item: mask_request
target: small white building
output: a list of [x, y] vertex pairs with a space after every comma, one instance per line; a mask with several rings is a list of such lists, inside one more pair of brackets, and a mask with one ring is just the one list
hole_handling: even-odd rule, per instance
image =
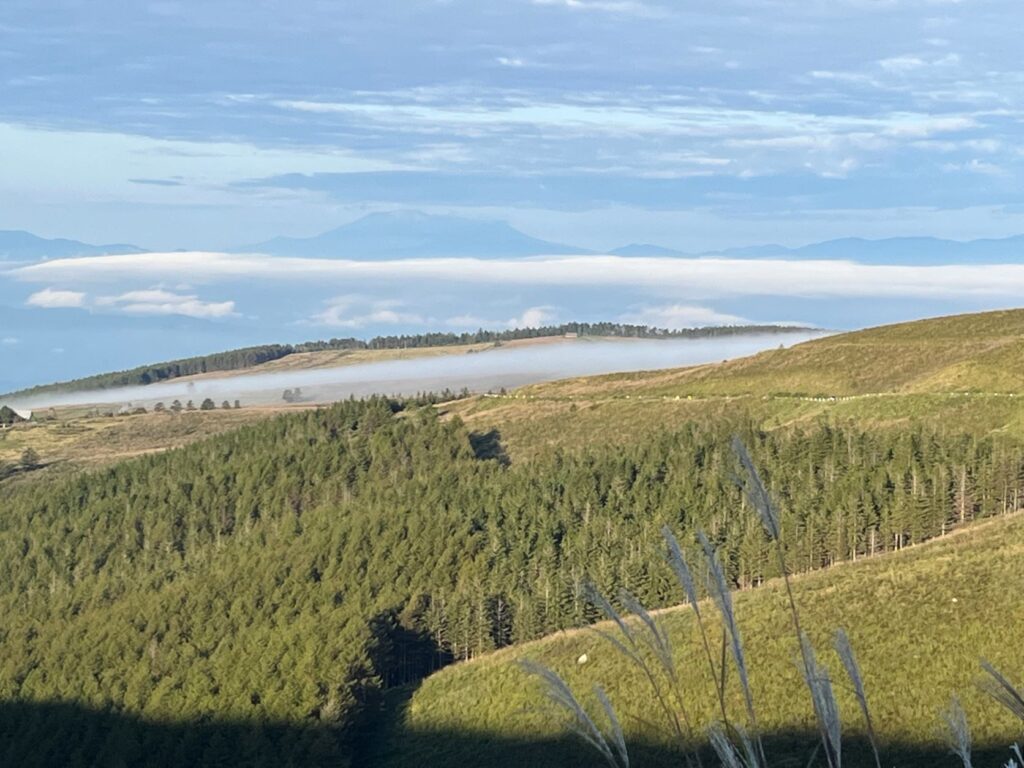
[[31, 420], [33, 412], [29, 409], [19, 408], [4, 404], [0, 404], [0, 425], [6, 427], [12, 424]]

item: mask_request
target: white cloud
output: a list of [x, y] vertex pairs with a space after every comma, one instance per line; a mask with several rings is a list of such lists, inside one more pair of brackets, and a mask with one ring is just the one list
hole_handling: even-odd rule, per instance
[[44, 308], [79, 308], [85, 305], [86, 293], [66, 290], [59, 290], [47, 288], [30, 295], [26, 301], [26, 305]]
[[533, 5], [558, 6], [580, 11], [594, 11], [645, 16], [664, 16], [663, 10], [637, 0], [532, 0]]
[[720, 312], [704, 306], [684, 304], [671, 304], [660, 306], [646, 306], [637, 311], [621, 315], [620, 321], [626, 323], [672, 329], [719, 325], [738, 325], [750, 322], [742, 317]]
[[903, 73], [923, 68], [928, 66], [927, 62], [917, 56], [904, 55], [885, 59], [878, 61], [880, 67], [886, 71], [898, 73]]
[[949, 172], [964, 172], [992, 176], [1001, 176], [1006, 177], [1010, 175], [1006, 169], [996, 164], [984, 161], [975, 158], [962, 163], [947, 163], [942, 166], [944, 171]]
[[129, 291], [116, 296], [98, 297], [95, 303], [99, 306], [111, 306], [129, 314], [160, 315], [179, 315], [202, 319], [208, 319], [228, 317], [236, 314], [234, 301], [214, 302], [201, 301], [196, 295], [179, 294], [160, 289]]
[[501, 56], [494, 59], [497, 63], [503, 66], [518, 68], [525, 66], [525, 62], [522, 58]]
[[[188, 279], [212, 281], [259, 280], [309, 282], [318, 285], [352, 286], [362, 280], [386, 280], [401, 284], [427, 280], [443, 284], [553, 286], [631, 287], [659, 292], [670, 291], [681, 300], [731, 296], [874, 297], [951, 297], [1015, 296], [1024, 293], [1024, 264], [925, 266], [887, 266], [825, 260], [709, 258], [691, 259], [600, 256], [550, 256], [521, 259], [442, 258], [375, 261], [287, 258], [207, 252], [171, 252], [165, 253], [114, 255], [53, 260], [15, 269], [10, 274], [22, 280], [52, 282], [120, 280], [128, 277], [156, 282]], [[361, 310], [345, 297], [316, 317], [329, 324], [369, 323], [371, 313], [379, 313], [380, 322], [418, 322], [418, 316], [398, 311], [394, 304], [366, 304]]]
[[8, 336], [0, 339], [0, 345], [9, 346], [16, 345], [20, 343], [20, 339], [15, 337]]
[[514, 318], [508, 321], [508, 325], [512, 327], [527, 328], [534, 328], [539, 327], [553, 323], [556, 318], [553, 307], [547, 306], [538, 306], [527, 309], [518, 318]]
[[355, 295], [338, 296], [329, 301], [326, 309], [312, 316], [309, 321], [315, 325], [345, 328], [360, 328], [370, 325], [422, 324], [425, 319], [414, 313], [400, 311], [402, 304], [396, 301], [374, 301]]
[[490, 319], [468, 314], [450, 317], [444, 321], [449, 327], [472, 330], [479, 328], [491, 329], [498, 328], [536, 328], [551, 325], [557, 322], [557, 314], [555, 308], [550, 306], [536, 306], [525, 309], [520, 315], [503, 320]]

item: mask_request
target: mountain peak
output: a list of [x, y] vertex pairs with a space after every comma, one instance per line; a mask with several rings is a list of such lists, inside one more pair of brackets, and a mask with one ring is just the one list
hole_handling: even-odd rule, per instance
[[469, 257], [488, 258], [521, 257], [551, 254], [583, 254], [585, 250], [532, 237], [514, 228], [506, 222], [426, 213], [414, 209], [371, 213], [357, 220], [312, 237], [304, 238], [279, 237], [237, 250], [265, 253], [272, 255], [320, 258], [369, 259], [445, 257]]

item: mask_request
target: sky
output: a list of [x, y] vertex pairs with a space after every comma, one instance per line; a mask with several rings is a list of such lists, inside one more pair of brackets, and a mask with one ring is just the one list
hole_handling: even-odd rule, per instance
[[[513, 327], [576, 320], [614, 320], [673, 327], [727, 323], [800, 323], [839, 330], [930, 315], [1013, 306], [1024, 289], [1024, 266], [1016, 263], [913, 265], [788, 258], [637, 259], [600, 255], [628, 243], [653, 243], [691, 253], [772, 243], [793, 247], [833, 238], [923, 236], [967, 240], [1024, 234], [1024, 75], [1019, 56], [1020, 7], [1009, 0], [731, 0], [396, 0], [380, 3], [321, 0], [154, 0], [4, 0], [0, 23], [0, 228], [99, 243], [132, 243], [157, 253], [0, 264], [0, 353], [0, 389], [256, 343], [409, 332]], [[231, 252], [277, 236], [308, 237], [376, 212], [408, 211], [508, 223], [533, 237], [593, 250], [597, 256], [360, 261], [350, 253], [326, 260]]]
[[1022, 81], [1017, 40], [1019, 6], [1010, 0], [718, 0], [714, 3], [643, 0], [396, 0], [384, 3], [289, 0], [113, 2], [109, 0], [5, 0], [0, 37], [0, 227], [99, 242], [131, 241], [149, 249], [221, 248], [280, 235], [308, 235], [352, 220], [369, 211], [406, 207], [503, 219], [536, 236], [603, 250], [641, 239], [691, 251], [769, 242], [795, 245], [833, 237], [923, 234], [964, 239], [1022, 233]]

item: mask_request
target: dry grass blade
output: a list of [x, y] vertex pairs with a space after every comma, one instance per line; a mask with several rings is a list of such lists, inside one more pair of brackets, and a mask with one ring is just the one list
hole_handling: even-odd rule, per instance
[[868, 735], [877, 768], [881, 768], [881, 764], [879, 750], [861, 673], [849, 639], [844, 630], [840, 629], [836, 634], [834, 642], [834, 647], [852, 683], [865, 722]]
[[659, 661], [669, 676], [674, 680], [676, 676], [674, 659], [671, 648], [671, 642], [667, 634], [635, 596], [625, 590], [620, 590], [620, 599], [622, 603], [630, 613], [640, 618], [647, 630], [647, 644]]
[[840, 768], [842, 757], [842, 731], [841, 720], [828, 670], [818, 664], [813, 648], [806, 636], [801, 636], [803, 670], [803, 676], [811, 694], [813, 706], [822, 736], [822, 741], [828, 763], [831, 768]]
[[981, 689], [996, 701], [1001, 704], [1015, 716], [1024, 722], [1024, 695], [1003, 675], [987, 661], [982, 659], [981, 666], [988, 676], [980, 684]]
[[730, 646], [740, 682], [749, 721], [762, 763], [764, 761], [764, 752], [758, 727], [745, 657], [732, 603], [731, 594], [720, 562], [714, 548], [703, 531], [698, 530], [697, 537], [704, 551], [709, 566], [711, 595], [720, 612], [730, 640]]
[[694, 580], [691, 571], [679, 544], [676, 538], [667, 526], [662, 526], [662, 533], [668, 546], [669, 556], [669, 562], [683, 589], [689, 603], [698, 618], [700, 618], [700, 609]]
[[958, 699], [954, 697], [944, 716], [947, 728], [947, 733], [952, 753], [959, 758], [964, 768], [972, 768], [972, 754], [971, 734], [965, 713]]
[[763, 525], [771, 538], [777, 541], [781, 535], [778, 512], [745, 446], [739, 438], [734, 436], [732, 446], [747, 477], [739, 481], [740, 486], [760, 517]]
[[[635, 597], [624, 590], [621, 595], [623, 602], [642, 622], [647, 632], [638, 634], [603, 595], [591, 585], [587, 585], [588, 597], [596, 605], [615, 623], [625, 638], [624, 642], [610, 634], [599, 629], [594, 630], [640, 668], [647, 679], [666, 719], [671, 725], [675, 735], [681, 744], [687, 741], [683, 725], [693, 736], [693, 730], [681, 690], [668, 637], [649, 613]], [[664, 678], [660, 678], [643, 653], [644, 645], [652, 652], [662, 667], [670, 685], [668, 695], [663, 689]], [[688, 764], [692, 762], [700, 765], [699, 755], [695, 753], [687, 758]], [[679, 712], [668, 702], [671, 695], [675, 696]]]
[[700, 610], [695, 583], [688, 563], [676, 538], [667, 526], [662, 526], [662, 533], [668, 547], [668, 560], [694, 612], [711, 678], [716, 681], [716, 693], [723, 725], [727, 731], [731, 727], [725, 702], [725, 669], [724, 658], [719, 671], [716, 667], [703, 617]]
[[609, 724], [615, 747], [623, 768], [629, 768], [630, 763], [628, 752], [620, 722], [615, 713], [614, 708], [608, 698], [603, 689], [595, 684], [594, 691], [603, 709]]
[[718, 725], [714, 725], [709, 730], [709, 741], [719, 760], [724, 768], [746, 768], [735, 746], [730, 740], [722, 727]]
[[524, 660], [519, 663], [525, 671], [542, 679], [548, 699], [570, 716], [570, 727], [574, 733], [599, 752], [611, 768], [628, 768], [628, 758], [626, 763], [620, 763], [617, 754], [609, 745], [606, 737], [561, 677], [552, 670], [535, 662]]

